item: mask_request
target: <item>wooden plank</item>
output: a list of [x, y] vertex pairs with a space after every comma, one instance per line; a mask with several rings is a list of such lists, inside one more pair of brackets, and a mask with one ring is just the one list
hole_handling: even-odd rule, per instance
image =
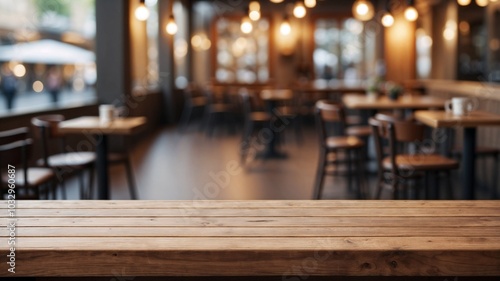
[[[42, 201], [22, 200], [16, 201], [16, 209], [59, 209], [63, 208], [76, 209], [107, 209], [111, 208], [150, 209], [187, 208], [240, 208], [244, 209], [259, 208], [294, 208], [298, 207], [311, 208], [329, 207], [356, 208], [391, 208], [396, 209], [412, 207], [416, 208], [420, 207], [424, 208], [428, 207], [443, 208], [456, 207], [465, 208], [491, 207], [500, 209], [500, 202], [497, 200], [436, 200], [432, 201], [414, 200], [323, 200], [316, 201], [308, 200], [169, 200], [149, 200], [145, 201], [139, 200], [64, 200], [54, 201], [46, 200]], [[7, 201], [3, 200], [0, 208], [7, 209]]]
[[[319, 250], [355, 251], [364, 250], [382, 251], [389, 250], [433, 250], [438, 251], [442, 250], [459, 251], [471, 250], [492, 251], [500, 251], [500, 237], [433, 237], [419, 236], [417, 237], [286, 237], [286, 239], [274, 237], [201, 237], [194, 239], [187, 237], [65, 237], [34, 237], [18, 239], [19, 246], [18, 250], [33, 250], [40, 249], [60, 251], [77, 250], [86, 250], [117, 251], [134, 250], [149, 251], [160, 250], [169, 251], [173, 250], [186, 251], [216, 251], [220, 250], [233, 251], [241, 250], [258, 251], [278, 250], [284, 251]], [[7, 239], [2, 237], [0, 241], [0, 249], [4, 251], [8, 249]]]
[[[127, 226], [143, 227], [166, 226], [200, 226], [209, 227], [213, 226], [222, 227], [310, 227], [347, 226], [418, 226], [423, 227], [446, 226], [450, 227], [467, 226], [475, 226], [479, 227], [494, 226], [500, 226], [500, 217], [410, 217], [367, 217], [243, 217], [239, 218], [235, 217], [185, 217], [177, 218], [161, 217], [139, 218], [125, 218], [121, 217], [113, 218], [98, 218], [94, 217], [80, 218], [21, 218], [17, 223], [18, 227], [41, 226]], [[7, 220], [2, 218], [0, 222], [6, 226]]]
[[[437, 236], [446, 237], [460, 236], [461, 237], [500, 237], [500, 227], [429, 227], [425, 228], [417, 226], [385, 227], [306, 227], [302, 228], [296, 227], [255, 227], [251, 228], [245, 227], [167, 227], [169, 226], [143, 228], [137, 227], [75, 227], [71, 226], [63, 227], [22, 227], [17, 230], [17, 237], [290, 237], [294, 236], [299, 237], [361, 237], [367, 236], [376, 237], [409, 237], [424, 236], [433, 237]], [[7, 228], [0, 228], [0, 236], [7, 236], [8, 232]]]
[[[281, 252], [277, 251], [234, 251], [227, 253], [224, 249], [210, 253], [203, 251], [175, 251], [171, 252], [155, 251], [111, 251], [107, 252], [97, 251], [73, 251], [57, 252], [48, 250], [39, 252], [20, 251], [16, 268], [16, 276], [113, 276], [119, 279], [130, 276], [280, 276], [282, 280], [305, 280], [310, 276], [444, 276], [491, 276], [500, 275], [500, 256], [498, 252], [473, 250], [465, 252], [449, 251], [422, 251], [410, 252], [401, 250], [380, 252], [366, 251], [350, 251], [330, 250]], [[0, 263], [0, 276], [7, 276], [6, 263]]]
[[400, 216], [423, 217], [427, 216], [440, 217], [462, 217], [483, 216], [500, 217], [500, 208], [486, 207], [472, 208], [437, 208], [433, 207], [425, 208], [403, 208], [396, 211], [392, 208], [343, 208], [335, 207], [311, 208], [298, 207], [293, 209], [273, 208], [245, 209], [237, 208], [225, 208], [221, 209], [209, 208], [198, 208], [190, 209], [184, 208], [148, 209], [123, 209], [119, 208], [113, 209], [46, 209], [42, 211], [35, 209], [19, 209], [16, 213], [16, 218], [41, 217], [130, 217], [182, 217], [186, 216], [193, 217], [323, 217], [340, 216], [344, 217], [367, 216], [375, 215], [381, 217]]

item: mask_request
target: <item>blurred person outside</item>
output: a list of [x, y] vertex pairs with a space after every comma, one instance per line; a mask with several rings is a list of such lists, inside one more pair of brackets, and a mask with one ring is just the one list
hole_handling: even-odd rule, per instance
[[55, 66], [54, 66], [50, 68], [47, 76], [47, 80], [46, 84], [47, 88], [51, 96], [51, 101], [56, 104], [59, 100], [59, 95], [63, 84], [63, 80], [61, 72], [59, 68]]
[[4, 64], [2, 68], [1, 75], [0, 89], [6, 101], [6, 107], [9, 111], [12, 110], [13, 106], [14, 99], [17, 92], [17, 80], [10, 69], [9, 68], [7, 64]]

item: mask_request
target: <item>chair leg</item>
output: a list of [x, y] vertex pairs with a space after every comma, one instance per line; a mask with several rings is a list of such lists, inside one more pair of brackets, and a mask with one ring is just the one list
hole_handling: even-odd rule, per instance
[[322, 192], [324, 180], [325, 173], [326, 159], [326, 151], [322, 150], [320, 154], [315, 182], [314, 188], [313, 199], [321, 199]]
[[61, 192], [63, 200], [66, 200], [67, 198], [66, 189], [64, 179], [63, 180], [62, 179], [60, 183], [61, 187]]
[[352, 163], [351, 151], [349, 150], [348, 150], [344, 153], [346, 153], [347, 166], [348, 170], [347, 172], [348, 178], [348, 190], [351, 191], [353, 190], [353, 183], [352, 185], [353, 180]]
[[490, 193], [491, 199], [498, 199], [498, 177], [499, 177], [498, 173], [500, 172], [499, 169], [499, 161], [500, 159], [498, 154], [493, 155], [493, 159], [494, 163], [492, 163], [493, 168], [492, 175], [491, 189]]
[[180, 119], [180, 124], [179, 129], [181, 132], [186, 130], [187, 127], [193, 110], [193, 107], [188, 105], [186, 105], [182, 113], [182, 115]]
[[384, 178], [384, 172], [383, 170], [379, 170], [377, 174], [377, 182], [376, 199], [380, 199], [381, 198], [381, 194], [383, 186]]
[[250, 122], [246, 122], [243, 134], [243, 137], [240, 149], [240, 154], [241, 158], [240, 160], [242, 164], [245, 164], [248, 153], [248, 151], [250, 148], [250, 144], [251, 136], [253, 129], [253, 124]]
[[365, 177], [365, 173], [363, 157], [363, 153], [362, 149], [356, 151], [357, 153], [357, 157], [356, 155], [358, 165], [357, 170], [358, 168], [357, 186], [358, 184], [358, 199], [368, 199], [367, 188]]
[[392, 173], [391, 185], [393, 192], [393, 199], [395, 200], [399, 199], [399, 183], [398, 174], [396, 173]]
[[91, 199], [95, 198], [94, 197], [94, 181], [95, 169], [93, 165], [88, 171], [89, 175], [88, 189], [87, 191], [86, 198]]
[[137, 196], [136, 187], [135, 181], [132, 168], [131, 163], [129, 158], [127, 158], [125, 162], [125, 165], [128, 183], [129, 187], [130, 195], [132, 200], [137, 200]]
[[82, 171], [78, 173], [78, 177], [80, 190], [80, 198], [81, 200], [88, 199], [87, 197], [86, 199], [86, 191], [84, 183], [83, 175], [83, 171]]
[[451, 178], [451, 171], [447, 170], [449, 171], [445, 171], [446, 175], [445, 174], [446, 178], [447, 186], [449, 199], [452, 200], [454, 199], [453, 190], [453, 188]]

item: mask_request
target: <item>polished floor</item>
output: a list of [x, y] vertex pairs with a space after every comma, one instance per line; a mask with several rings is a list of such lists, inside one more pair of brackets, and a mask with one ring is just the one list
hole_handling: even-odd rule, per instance
[[[132, 153], [133, 168], [138, 188], [139, 200], [165, 200], [218, 199], [249, 200], [292, 200], [311, 199], [318, 158], [318, 142], [313, 125], [305, 126], [302, 133], [302, 142], [297, 142], [292, 131], [285, 134], [286, 138], [280, 149], [288, 156], [283, 159], [252, 159], [252, 154], [245, 165], [240, 164], [239, 148], [241, 144], [241, 133], [231, 133], [222, 129], [216, 130], [214, 136], [210, 137], [198, 131], [198, 127], [194, 124], [182, 133], [177, 128], [169, 127], [159, 129], [155, 134], [147, 136], [134, 146]], [[328, 176], [326, 180], [323, 195], [323, 199], [356, 199], [356, 193], [348, 190], [346, 178], [341, 176], [336, 177]], [[111, 167], [111, 199], [130, 199], [124, 170], [122, 166]], [[455, 198], [460, 198], [459, 171], [453, 173]], [[78, 199], [78, 190], [75, 180], [73, 184], [69, 184], [68, 199]], [[484, 188], [478, 187], [477, 198], [488, 199], [488, 191]], [[371, 174], [369, 182], [370, 194], [374, 195], [375, 176]], [[446, 188], [441, 185], [441, 198], [447, 198]], [[383, 198], [389, 198], [390, 193], [387, 189], [383, 194]], [[250, 146], [258, 150], [259, 144]]]

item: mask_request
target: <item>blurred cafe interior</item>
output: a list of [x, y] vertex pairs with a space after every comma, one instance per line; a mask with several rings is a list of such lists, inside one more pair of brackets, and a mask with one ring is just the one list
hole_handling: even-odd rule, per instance
[[[22, 0], [16, 1], [0, 0], [0, 173], [8, 173], [5, 165], [14, 165], [25, 172], [18, 182], [18, 196], [30, 199], [153, 199], [176, 200], [205, 199], [267, 200], [352, 199], [499, 199], [500, 144], [500, 1], [492, 0], [297, 0], [105, 0]], [[2, 180], [2, 193], [6, 193], [7, 180]]]

